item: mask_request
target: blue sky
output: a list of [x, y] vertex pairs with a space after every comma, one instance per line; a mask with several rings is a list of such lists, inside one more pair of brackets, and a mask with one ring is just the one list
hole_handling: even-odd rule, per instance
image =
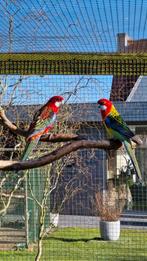
[[104, 97], [109, 98], [109, 96], [112, 80], [112, 76], [83, 76], [77, 75], [73, 76], [55, 75], [51, 75], [47, 76], [42, 76], [44, 77], [36, 76], [24, 76], [21, 82], [16, 89], [14, 85], [19, 80], [20, 76], [6, 76], [8, 77], [3, 76], [3, 83], [6, 81], [8, 87], [1, 104], [8, 104], [13, 94], [13, 104], [41, 104], [46, 102], [51, 96], [60, 94], [67, 98], [70, 92], [74, 92], [76, 89], [76, 93], [73, 93], [69, 101], [71, 103], [80, 103], [84, 102], [87, 103], [92, 102], [96, 102], [100, 97]]
[[0, 10], [1, 21], [0, 34], [0, 48], [1, 52], [5, 52], [9, 50], [11, 40], [11, 50], [16, 52], [33, 51], [43, 51], [56, 52], [60, 51], [75, 52], [81, 51], [82, 52], [116, 52], [116, 37], [117, 33], [127, 32], [133, 39], [147, 38], [147, 0], [75, 0], [34, 0], [30, 1], [26, 0], [16, 0], [14, 1], [1, 1]]

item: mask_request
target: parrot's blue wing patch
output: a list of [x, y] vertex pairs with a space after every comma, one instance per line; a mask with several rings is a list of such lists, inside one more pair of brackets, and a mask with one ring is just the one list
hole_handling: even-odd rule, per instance
[[105, 120], [105, 125], [106, 123], [107, 128], [110, 128], [116, 131], [126, 138], [127, 139], [129, 139], [133, 137], [134, 135], [134, 134], [129, 128], [126, 123], [125, 123], [121, 117], [122, 116], [114, 116], [114, 117], [110, 115], [108, 116], [107, 116]]

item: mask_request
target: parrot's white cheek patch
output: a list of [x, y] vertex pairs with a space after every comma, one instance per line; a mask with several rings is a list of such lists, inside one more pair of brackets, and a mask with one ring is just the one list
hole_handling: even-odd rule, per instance
[[61, 103], [62, 102], [55, 102], [55, 105], [56, 107], [60, 107]]
[[106, 110], [108, 108], [104, 105], [101, 105], [101, 110]]

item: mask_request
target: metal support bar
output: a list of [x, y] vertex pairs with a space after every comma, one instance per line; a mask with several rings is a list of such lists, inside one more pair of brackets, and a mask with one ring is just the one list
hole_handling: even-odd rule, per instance
[[97, 53], [0, 53], [0, 74], [4, 74], [33, 75], [44, 75], [53, 74], [60, 75], [58, 74], [69, 75], [131, 75], [147, 75], [147, 53], [141, 54], [131, 54], [109, 53], [105, 54]]

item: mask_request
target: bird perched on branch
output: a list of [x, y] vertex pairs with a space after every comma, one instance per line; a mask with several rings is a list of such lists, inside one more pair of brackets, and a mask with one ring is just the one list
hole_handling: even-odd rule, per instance
[[24, 160], [28, 159], [28, 158], [30, 154], [37, 145], [41, 136], [48, 133], [53, 127], [58, 112], [60, 107], [64, 102], [64, 98], [61, 96], [53, 96], [53, 97], [49, 99], [47, 103], [40, 108], [35, 114], [32, 122], [30, 125], [28, 132], [29, 134], [26, 141], [28, 141], [27, 142], [22, 158]]
[[110, 137], [120, 140], [123, 143], [126, 150], [129, 156], [131, 161], [139, 180], [142, 181], [141, 172], [134, 152], [132, 148], [131, 140], [132, 140], [137, 143], [138, 143], [136, 139], [134, 139], [135, 134], [131, 131], [119, 113], [116, 109], [112, 102], [104, 98], [98, 101], [98, 106], [100, 110], [103, 122], [105, 126], [106, 130]]

